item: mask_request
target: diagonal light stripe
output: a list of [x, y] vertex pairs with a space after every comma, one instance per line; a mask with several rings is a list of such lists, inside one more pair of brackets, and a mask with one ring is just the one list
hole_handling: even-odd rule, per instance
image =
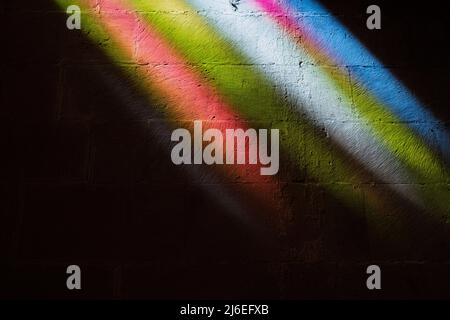
[[[291, 101], [295, 102], [300, 112], [305, 113], [310, 120], [324, 126], [332, 139], [348, 151], [350, 155], [387, 183], [404, 183], [413, 181], [401, 163], [373, 137], [368, 126], [361, 123], [351, 108], [351, 100], [344, 98], [329, 80], [325, 72], [314, 66], [299, 66], [299, 62], [310, 60], [309, 55], [294, 43], [266, 16], [252, 16], [235, 12], [228, 3], [223, 1], [215, 2], [213, 12], [209, 2], [205, 0], [187, 0], [197, 9], [204, 13], [209, 22], [216, 26], [225, 37], [242, 51], [256, 66], [260, 72], [275, 83], [283, 84]], [[399, 188], [394, 184], [389, 185], [414, 203], [421, 204], [413, 186], [406, 188]], [[243, 1], [239, 8], [246, 12], [255, 11], [259, 9], [253, 2]]]
[[401, 121], [419, 124], [411, 127], [423, 137], [428, 145], [432, 145], [436, 149], [442, 149], [445, 157], [450, 157], [450, 140], [449, 135], [441, 121], [423, 106], [420, 102], [392, 73], [357, 40], [346, 27], [341, 24], [335, 17], [316, 0], [283, 0], [287, 7], [286, 11], [301, 15], [294, 18], [307, 35], [319, 43], [321, 48], [329, 57], [333, 57], [333, 63], [349, 67], [355, 79], [379, 99], [382, 104], [388, 107]]
[[[174, 119], [187, 120], [201, 119], [208, 120], [215, 117], [222, 120], [227, 120], [226, 128], [217, 128], [223, 130], [230, 128], [241, 128], [246, 130], [246, 123], [236, 120], [237, 116], [232, 110], [207, 83], [203, 81], [179, 55], [168, 46], [162, 38], [141, 21], [136, 13], [131, 12], [123, 0], [114, 0], [102, 1], [99, 14], [95, 14], [91, 8], [97, 8], [97, 0], [87, 0], [83, 3], [84, 14], [96, 20], [91, 23], [92, 30], [84, 30], [95, 39], [110, 39], [115, 43], [106, 45], [106, 51], [117, 61], [130, 60], [141, 63], [146, 64], [138, 69], [135, 75], [139, 77], [142, 87], [158, 94], [163, 104], [169, 107], [169, 112]], [[242, 165], [230, 166], [224, 165], [217, 168], [228, 173], [236, 172], [245, 181], [249, 181], [254, 183], [243, 183], [239, 186], [249, 191], [257, 199], [273, 210], [279, 206], [280, 191], [275, 177], [261, 177], [258, 165]], [[212, 125], [205, 121], [203, 129], [207, 129]], [[138, 39], [139, 46], [135, 46], [135, 39]]]
[[[198, 15], [181, 0], [173, 0], [169, 2], [153, 1], [132, 1], [134, 10], [139, 11], [145, 20], [167, 38], [173, 47], [183, 53], [190, 63], [203, 72], [203, 76], [207, 78], [217, 89], [231, 101], [233, 106], [244, 116], [250, 119], [259, 120], [272, 119], [272, 126], [280, 127], [285, 153], [290, 154], [290, 161], [296, 162], [299, 167], [306, 168], [307, 172], [314, 182], [319, 182], [332, 193], [336, 195], [351, 207], [355, 204], [355, 194], [344, 186], [349, 183], [356, 185], [374, 180], [358, 167], [353, 167], [354, 163], [348, 160], [349, 155], [330, 143], [327, 138], [317, 134], [317, 128], [286, 110], [286, 101], [276, 92], [276, 88], [254, 70], [249, 61], [235, 50], [229, 43], [223, 39]], [[367, 193], [367, 202], [369, 206], [377, 207], [386, 201], [377, 194], [372, 191]], [[289, 119], [288, 128], [284, 128], [285, 119]], [[332, 163], [332, 167], [328, 166], [328, 162]], [[342, 187], [335, 187], [336, 183]], [[161, 11], [160, 5], [165, 9]]]
[[[356, 111], [359, 116], [370, 121], [371, 130], [374, 135], [380, 138], [380, 143], [384, 144], [391, 151], [409, 167], [413, 172], [415, 181], [422, 182], [441, 182], [445, 171], [440, 162], [433, 153], [413, 131], [403, 124], [371, 95], [366, 89], [362, 88], [360, 84], [351, 81], [350, 91], [347, 85], [343, 85], [348, 78], [348, 72], [346, 68], [342, 69], [339, 67], [325, 69], [332, 84], [340, 91], [342, 96], [352, 101]], [[253, 0], [255, 4], [267, 11], [278, 24], [288, 31], [294, 39], [301, 38], [301, 46], [313, 59], [313, 63], [321, 65], [334, 65], [333, 58], [327, 55], [327, 50], [324, 50], [321, 44], [308, 33], [301, 22], [297, 23], [291, 15], [282, 7], [270, 0]], [[393, 131], [391, 127], [396, 128]]]
[[[410, 171], [414, 182], [443, 184], [446, 178], [446, 170], [441, 162], [422, 140], [411, 130], [403, 124], [366, 90], [352, 80], [351, 90], [341, 84], [347, 79], [346, 68], [342, 72], [339, 67], [327, 71], [328, 77], [343, 95], [350, 98], [358, 114], [370, 121], [371, 132], [378, 138], [380, 142], [395, 154]], [[302, 23], [297, 23], [285, 9], [274, 2], [269, 0], [252, 0], [259, 6], [265, 9], [277, 23], [287, 30], [294, 39], [301, 38], [302, 47], [314, 60], [315, 64], [330, 65], [334, 63], [333, 58], [329, 57], [321, 44], [308, 33]], [[450, 199], [445, 188], [438, 188], [436, 193], [424, 189], [422, 193], [426, 202], [431, 201], [438, 202], [442, 212], [449, 213]]]

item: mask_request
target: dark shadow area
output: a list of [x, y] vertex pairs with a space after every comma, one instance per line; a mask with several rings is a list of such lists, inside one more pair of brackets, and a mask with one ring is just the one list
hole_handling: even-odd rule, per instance
[[[273, 212], [240, 189], [239, 183], [227, 183], [226, 177], [207, 168], [200, 168], [206, 175], [193, 177], [170, 162], [167, 128], [172, 128], [157, 111], [159, 102], [137, 88], [129, 71], [136, 66], [114, 64], [81, 33], [64, 28], [66, 17], [48, 1], [35, 1], [25, 11], [17, 2], [9, 1], [2, 19], [6, 36], [2, 72], [2, 98], [0, 140], [5, 156], [0, 158], [1, 216], [1, 275], [0, 298], [247, 298], [251, 299], [356, 297], [365, 298], [449, 297], [449, 273], [441, 264], [447, 262], [450, 245], [447, 226], [409, 206], [378, 184], [371, 187], [393, 198], [399, 212], [391, 212], [393, 230], [407, 230], [405, 244], [396, 242], [396, 236], [384, 240], [368, 232], [367, 215], [371, 214], [363, 204], [366, 185], [362, 186], [357, 201], [361, 210], [352, 211], [293, 167], [286, 166], [281, 174], [294, 178], [283, 186], [283, 194], [289, 207]], [[383, 295], [365, 291], [365, 261], [385, 263], [389, 282]], [[223, 204], [228, 191], [234, 196], [246, 215], [263, 221], [264, 233], [255, 233], [234, 214], [235, 207]], [[66, 267], [71, 264], [81, 265], [83, 272], [83, 291], [75, 292], [66, 289]], [[418, 265], [390, 261], [412, 260], [431, 261]], [[220, 184], [207, 184], [218, 179]], [[318, 129], [317, 135], [326, 135]]]

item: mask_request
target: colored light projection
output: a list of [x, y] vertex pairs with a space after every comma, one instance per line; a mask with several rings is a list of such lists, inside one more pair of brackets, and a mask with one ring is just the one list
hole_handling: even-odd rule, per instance
[[[410, 123], [415, 122], [420, 124], [411, 128], [419, 134], [432, 149], [442, 153], [447, 161], [450, 154], [450, 137], [443, 125], [417, 100], [401, 82], [396, 79], [381, 62], [368, 51], [337, 19], [330, 15], [324, 7], [314, 0], [283, 0], [288, 12], [297, 12], [299, 17], [295, 18], [291, 13], [289, 20], [297, 25], [308, 42], [313, 43], [328, 57], [328, 62], [336, 65], [347, 66], [360, 90], [367, 90], [379, 101], [377, 108], [386, 108], [394, 114], [401, 121]], [[281, 13], [282, 8], [270, 5], [268, 1], [259, 1], [259, 4], [268, 9], [272, 13]], [[314, 15], [314, 20], [310, 17]], [[317, 18], [318, 14], [322, 18]]]
[[[203, 120], [203, 130], [211, 128], [211, 119], [215, 120], [214, 129], [219, 129], [224, 136], [226, 129], [239, 129], [247, 130], [247, 124], [240, 120], [229, 105], [221, 98], [214, 88], [210, 86], [197, 74], [185, 62], [162, 38], [140, 20], [137, 14], [130, 11], [131, 7], [124, 1], [106, 1], [101, 3], [102, 13], [95, 15], [96, 1], [85, 1], [83, 7], [88, 15], [87, 28], [94, 38], [101, 39], [112, 37], [114, 44], [106, 50], [117, 61], [131, 61], [142, 65], [133, 76], [138, 77], [141, 85], [152, 95], [156, 95], [164, 102], [160, 105], [169, 105], [168, 111], [171, 120], [179, 120], [178, 124], [189, 127], [193, 130], [192, 120]], [[245, 182], [255, 183], [257, 186], [252, 186], [253, 196], [257, 199], [262, 200], [274, 210], [278, 204], [274, 202], [275, 197], [267, 197], [268, 194], [281, 197], [276, 180], [260, 175], [260, 166], [256, 165], [224, 166], [218, 167], [219, 170], [226, 170], [228, 175], [233, 177], [237, 175]], [[217, 128], [217, 122], [223, 127]], [[249, 158], [248, 149], [245, 158]], [[239, 187], [247, 187], [245, 183]], [[96, 20], [89, 20], [95, 16]], [[136, 48], [135, 43], [139, 44]]]
[[[167, 119], [186, 120], [205, 120], [206, 126], [211, 128], [222, 122], [227, 128], [270, 127], [280, 129], [281, 156], [296, 167], [284, 170], [306, 173], [306, 182], [321, 184], [328, 192], [351, 208], [358, 209], [354, 187], [374, 182], [382, 184], [400, 199], [418, 207], [427, 207], [432, 202], [432, 213], [440, 217], [449, 215], [450, 201], [447, 189], [448, 173], [445, 163], [448, 152], [447, 134], [438, 121], [386, 69], [357, 68], [362, 64], [369, 64], [375, 67], [383, 67], [338, 21], [326, 15], [333, 22], [305, 18], [300, 13], [326, 10], [314, 1], [286, 1], [282, 5], [270, 0], [254, 0], [242, 1], [236, 10], [226, 1], [190, 0], [153, 1], [135, 0], [88, 0], [79, 2], [84, 14], [84, 32], [94, 40], [112, 39], [104, 49], [114, 62], [129, 61], [137, 65], [135, 77], [143, 90], [157, 96], [167, 107]], [[236, 171], [254, 183], [247, 186], [255, 196], [275, 209], [283, 207], [280, 186], [290, 173], [277, 178], [259, 177], [259, 166], [216, 167], [226, 176]], [[389, 210], [392, 201], [376, 189], [364, 189], [366, 203], [376, 212]], [[410, 127], [407, 122], [421, 117], [424, 126]], [[423, 182], [433, 182], [436, 187], [431, 191], [420, 186]], [[57, 0], [63, 9], [69, 1]], [[332, 29], [337, 38], [328, 37]], [[263, 15], [248, 15], [256, 11]], [[440, 132], [438, 138], [430, 132]]]

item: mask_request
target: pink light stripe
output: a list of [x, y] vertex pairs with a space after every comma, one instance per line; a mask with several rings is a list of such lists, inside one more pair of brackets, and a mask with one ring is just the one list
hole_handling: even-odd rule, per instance
[[[238, 114], [234, 113], [231, 108], [224, 103], [215, 90], [199, 76], [192, 71], [192, 67], [188, 66], [185, 60], [180, 56], [160, 37], [143, 22], [138, 15], [125, 5], [125, 1], [119, 0], [110, 0], [101, 2], [101, 10], [109, 14], [101, 14], [100, 18], [109, 33], [113, 35], [116, 41], [120, 43], [128, 55], [141, 64], [154, 62], [158, 64], [152, 66], [148, 75], [151, 85], [171, 101], [176, 112], [188, 116], [195, 116], [194, 118], [200, 120], [211, 119], [212, 115], [217, 119], [232, 120], [238, 118]], [[133, 39], [137, 44], [137, 48], [134, 48]], [[90, 0], [92, 4], [96, 0]]]
[[[168, 45], [166, 41], [162, 38], [140, 19], [140, 17], [129, 8], [123, 0], [107, 0], [100, 3], [101, 12], [98, 18], [107, 31], [125, 52], [127, 56], [132, 57], [134, 61], [141, 63], [149, 63], [147, 71], [141, 75], [145, 83], [155, 89], [168, 102], [174, 114], [185, 119], [208, 120], [214, 119], [227, 120], [227, 128], [218, 128], [225, 135], [225, 129], [247, 129], [243, 121], [237, 120], [238, 114], [232, 111], [232, 107], [225, 103], [218, 93], [189, 66], [183, 58]], [[256, 197], [266, 203], [276, 206], [275, 197], [271, 200], [269, 196], [280, 192], [278, 187], [274, 185], [279, 180], [274, 177], [260, 176], [260, 165], [237, 165], [232, 168], [242, 177], [251, 181], [259, 182], [257, 189], [250, 190]], [[203, 122], [204, 130], [212, 127], [208, 122]], [[88, 0], [90, 5], [95, 7], [96, 0]], [[221, 165], [226, 169], [231, 170], [231, 166]], [[134, 46], [135, 40], [138, 45]], [[246, 154], [248, 160], [248, 149]]]
[[318, 60], [329, 64], [338, 65], [342, 64], [336, 59], [331, 58], [332, 56], [331, 52], [314, 39], [314, 31], [302, 23], [294, 20], [286, 9], [272, 0], [253, 0], [258, 6], [269, 14], [276, 22], [279, 25], [290, 34], [295, 37], [301, 38], [304, 42], [306, 48], [310, 54]]

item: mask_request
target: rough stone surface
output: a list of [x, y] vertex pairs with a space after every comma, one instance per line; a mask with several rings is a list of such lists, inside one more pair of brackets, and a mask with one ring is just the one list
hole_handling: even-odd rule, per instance
[[[233, 106], [244, 100], [239, 120], [251, 127], [273, 127], [281, 130], [281, 165], [276, 179], [256, 178], [238, 168], [176, 167], [170, 160], [170, 131], [197, 119], [195, 113], [175, 113], [171, 106], [175, 101], [139, 86], [140, 74], [170, 69], [171, 61], [160, 56], [148, 61], [136, 61], [133, 56], [116, 62], [104, 52], [115, 45], [111, 38], [93, 41], [81, 31], [70, 31], [65, 28], [66, 14], [50, 0], [24, 2], [9, 0], [2, 3], [1, 20], [4, 37], [2, 53], [0, 128], [0, 265], [1, 282], [0, 297], [35, 298], [236, 298], [264, 299], [359, 298], [450, 298], [450, 213], [442, 208], [449, 200], [449, 172], [444, 163], [435, 173], [403, 176], [396, 162], [378, 157], [371, 148], [357, 142], [363, 139], [357, 128], [378, 123], [390, 134], [401, 131], [405, 123], [393, 123], [389, 120], [358, 117], [355, 104], [348, 112], [341, 112], [347, 101], [336, 96], [329, 114], [288, 91], [295, 85], [301, 94], [312, 99], [329, 94], [321, 84], [318, 74], [343, 68], [347, 71], [337, 84], [350, 93], [350, 105], [359, 93], [351, 79], [364, 67], [376, 74], [381, 71], [369, 61], [363, 65], [321, 65], [289, 58], [289, 43], [278, 38], [280, 59], [264, 60], [264, 28], [252, 36], [260, 40], [254, 60], [244, 63], [234, 55], [206, 56], [203, 61], [188, 64], [187, 68], [228, 94], [223, 100]], [[447, 50], [443, 46], [448, 36], [448, 19], [438, 13], [380, 2], [383, 12], [383, 30], [370, 33], [365, 27], [367, 1], [352, 0], [344, 2], [322, 1], [333, 14], [439, 119], [442, 129], [432, 134], [434, 143], [443, 147], [445, 130], [449, 128], [450, 68]], [[189, 17], [194, 16], [209, 17], [229, 13], [216, 11], [213, 4], [207, 11], [174, 11], [169, 1], [161, 1], [156, 11], [135, 7], [145, 20], [172, 20], [174, 30], [181, 24], [195, 37], [203, 35]], [[65, 267], [78, 263], [83, 271], [83, 291], [71, 292], [65, 288]], [[365, 268], [372, 263], [382, 267], [382, 291], [367, 291]], [[212, 107], [206, 111], [209, 126], [225, 128], [236, 119], [224, 118]], [[249, 76], [261, 68], [279, 82], [271, 82], [270, 90]], [[313, 20], [326, 24], [330, 16], [309, 12], [292, 12], [298, 19]], [[137, 29], [131, 50], [139, 57], [143, 40]], [[262, 12], [241, 12], [249, 22], [267, 19]], [[330, 136], [346, 132], [350, 147], [337, 144]], [[207, 42], [189, 47], [194, 57], [209, 49]], [[404, 196], [412, 190], [425, 196], [421, 204]], [[411, 127], [425, 125], [412, 114], [405, 114]], [[381, 179], [371, 161], [386, 168], [387, 178]], [[116, 14], [102, 11], [103, 0], [97, 8], [104, 15]], [[267, 184], [278, 192], [267, 195]], [[183, 78], [177, 80], [180, 88], [187, 84]], [[214, 79], [217, 74], [225, 75], [223, 79]], [[231, 47], [238, 48], [239, 37]], [[345, 166], [352, 169], [343, 174]]]

